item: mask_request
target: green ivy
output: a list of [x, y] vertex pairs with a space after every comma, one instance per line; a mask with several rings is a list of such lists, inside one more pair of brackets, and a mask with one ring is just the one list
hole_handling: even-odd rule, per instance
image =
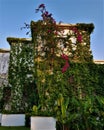
[[22, 112], [24, 112], [30, 109], [32, 105], [35, 101], [35, 95], [36, 87], [34, 79], [34, 60], [33, 45], [31, 41], [31, 40], [22, 39], [14, 38], [10, 38], [6, 39], [10, 42], [11, 48], [10, 55], [9, 72], [8, 76], [9, 80], [9, 84], [11, 87], [11, 111]]
[[94, 24], [92, 23], [88, 24], [82, 23], [78, 23], [76, 24], [78, 28], [78, 29], [86, 31], [90, 34], [93, 32], [94, 28]]
[[[84, 130], [88, 129], [93, 130], [91, 129], [99, 130], [97, 129], [102, 130], [104, 127], [104, 93], [104, 65], [100, 65], [92, 63], [75, 63], [71, 62], [70, 65], [70, 69], [68, 69], [64, 76], [63, 80], [61, 80], [60, 84], [56, 89], [54, 86], [54, 96], [56, 92], [56, 96], [53, 100], [53, 105], [55, 99], [55, 103], [54, 110], [56, 115], [55, 115], [59, 122], [60, 126], [59, 130], [63, 130], [63, 128], [67, 128], [74, 130]], [[53, 86], [57, 85], [56, 84], [56, 82], [55, 82]], [[63, 125], [61, 126], [60, 122], [65, 125]], [[60, 99], [60, 95], [61, 93], [61, 97]], [[62, 113], [64, 113], [64, 117], [63, 115]], [[65, 83], [66, 81], [66, 85]], [[68, 99], [68, 103], [67, 101]]]

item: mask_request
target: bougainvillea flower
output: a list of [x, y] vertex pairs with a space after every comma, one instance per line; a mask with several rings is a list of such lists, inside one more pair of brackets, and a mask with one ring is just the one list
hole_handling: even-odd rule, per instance
[[38, 8], [45, 8], [45, 5], [44, 4], [40, 4]]
[[66, 62], [62, 69], [62, 73], [66, 72], [70, 65], [69, 64], [67, 60]]
[[48, 30], [47, 33], [51, 33], [51, 30]]
[[73, 28], [72, 29], [74, 33], [78, 33], [78, 29], [75, 27]]
[[61, 56], [62, 58], [63, 59], [68, 61], [69, 59], [69, 58], [66, 54], [62, 54]]
[[82, 42], [82, 36], [76, 27], [69, 27], [70, 31], [71, 29], [75, 34], [77, 38], [78, 43], [79, 42]]
[[83, 41], [82, 40], [82, 36], [79, 34], [78, 33], [77, 40], [79, 42]]
[[69, 67], [69, 63], [68, 62], [69, 58], [66, 54], [62, 54], [61, 57], [63, 59], [66, 61], [65, 64], [62, 69], [62, 73], [66, 72]]

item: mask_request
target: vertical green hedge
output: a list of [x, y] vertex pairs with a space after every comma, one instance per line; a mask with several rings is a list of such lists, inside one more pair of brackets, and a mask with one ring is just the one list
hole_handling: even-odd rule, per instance
[[9, 38], [6, 40], [8, 40], [11, 46], [10, 56], [9, 71], [9, 85], [11, 88], [11, 110], [14, 112], [23, 112], [29, 110], [29, 109], [35, 101], [35, 88], [34, 73], [34, 60], [33, 45], [31, 41], [31, 40], [22, 39], [14, 38]]
[[70, 80], [70, 85], [73, 85], [74, 87], [79, 85], [83, 91], [83, 93], [87, 93], [91, 91], [91, 92], [95, 93], [100, 96], [104, 96], [104, 65], [102, 64], [86, 63], [70, 63], [70, 67], [71, 66], [68, 73], [69, 77], [72, 77], [73, 79], [73, 80], [72, 84]]

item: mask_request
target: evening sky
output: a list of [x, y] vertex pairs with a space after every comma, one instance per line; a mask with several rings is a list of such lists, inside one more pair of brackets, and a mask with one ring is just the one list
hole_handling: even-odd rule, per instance
[[37, 21], [37, 20], [41, 19], [41, 18], [40, 14], [35, 13], [35, 9], [41, 4], [45, 4], [46, 7], [49, 12], [53, 14], [53, 16], [57, 22], [61, 21], [64, 23], [69, 23], [73, 24], [78, 23], [93, 23], [95, 27], [95, 28], [92, 34], [91, 35], [91, 48], [94, 59], [99, 60], [104, 60], [104, 12], [104, 4], [103, 0], [0, 0], [0, 48], [10, 49], [10, 47], [7, 41], [6, 40], [7, 37], [12, 37], [27, 38], [31, 36], [27, 35], [29, 36], [26, 35], [26, 30], [21, 30], [20, 28], [24, 26], [24, 22], [29, 23], [31, 22], [31, 20]]

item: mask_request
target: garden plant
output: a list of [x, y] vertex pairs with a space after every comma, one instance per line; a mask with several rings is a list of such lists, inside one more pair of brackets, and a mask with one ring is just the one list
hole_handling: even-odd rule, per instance
[[[81, 26], [75, 26], [69, 27], [69, 32], [65, 35], [63, 30], [60, 26], [61, 22], [57, 24], [55, 20], [52, 16], [46, 9], [45, 5], [41, 4], [36, 10], [36, 12], [41, 12], [42, 19], [35, 22], [32, 21], [31, 24], [32, 40], [34, 44], [34, 54], [35, 70], [34, 74], [38, 92], [39, 99], [38, 101], [38, 105], [33, 106], [33, 114], [36, 115], [49, 116], [53, 116], [57, 119], [58, 129], [67, 130], [94, 130], [92, 129], [98, 130], [102, 130], [104, 127], [104, 97], [100, 95], [97, 95], [92, 82], [89, 82], [89, 78], [90, 74], [88, 66], [90, 65], [94, 66], [92, 54], [87, 49], [87, 55], [82, 54], [85, 48], [84, 48], [82, 43], [84, 38], [83, 33], [80, 32]], [[92, 23], [90, 25], [91, 30], [87, 30], [89, 34], [90, 34], [94, 27]], [[77, 42], [73, 43], [71, 39], [71, 38], [75, 38]], [[76, 45], [76, 50], [72, 49], [75, 43]], [[82, 28], [86, 26], [83, 23]], [[90, 84], [85, 85], [88, 82]], [[88, 81], [86, 82], [86, 77]]]
[[[104, 74], [104, 65], [95, 65], [93, 62], [93, 58], [92, 54], [90, 50], [90, 42], [89, 44], [90, 36], [94, 28], [94, 24], [78, 24], [69, 26], [67, 34], [66, 34], [64, 29], [61, 27], [62, 23], [61, 22], [57, 23], [56, 22], [51, 13], [48, 12], [44, 4], [40, 4], [36, 10], [36, 13], [41, 13], [41, 19], [35, 22], [32, 20], [30, 25], [25, 23], [25, 27], [23, 28], [31, 29], [32, 41], [31, 46], [25, 47], [26, 44], [22, 46], [24, 47], [25, 53], [18, 55], [23, 57], [23, 61], [26, 61], [26, 58], [33, 64], [29, 66], [34, 71], [30, 71], [33, 76], [29, 82], [28, 81], [26, 75], [27, 75], [27, 71], [21, 74], [20, 66], [26, 70], [26, 66], [28, 68], [27, 61], [25, 64], [21, 64], [25, 62], [21, 62], [19, 67], [15, 66], [10, 66], [9, 76], [9, 80], [13, 86], [17, 79], [13, 80], [14, 73], [11, 72], [15, 70], [18, 72], [17, 78], [20, 79], [16, 87], [17, 90], [12, 88], [12, 92], [18, 91], [18, 95], [22, 95], [23, 90], [26, 88], [24, 94], [28, 97], [30, 97], [28, 103], [30, 100], [29, 108], [28, 106], [26, 110], [23, 108], [25, 105], [21, 108], [23, 104], [22, 100], [22, 96], [20, 96], [17, 101], [16, 96], [12, 96], [13, 100], [12, 106], [13, 110], [21, 111], [24, 110], [27, 112], [27, 116], [51, 116], [57, 119], [57, 130], [103, 130], [104, 128], [104, 78], [103, 80]], [[35, 85], [34, 95], [29, 91], [31, 87], [34, 89]], [[16, 49], [20, 51], [23, 49], [19, 49], [18, 44]], [[35, 96], [37, 101], [33, 101]], [[18, 61], [22, 61], [20, 59], [18, 56]], [[15, 46], [13, 46], [14, 51], [15, 53]], [[31, 86], [29, 89], [29, 85]], [[19, 84], [20, 88], [18, 86]]]

